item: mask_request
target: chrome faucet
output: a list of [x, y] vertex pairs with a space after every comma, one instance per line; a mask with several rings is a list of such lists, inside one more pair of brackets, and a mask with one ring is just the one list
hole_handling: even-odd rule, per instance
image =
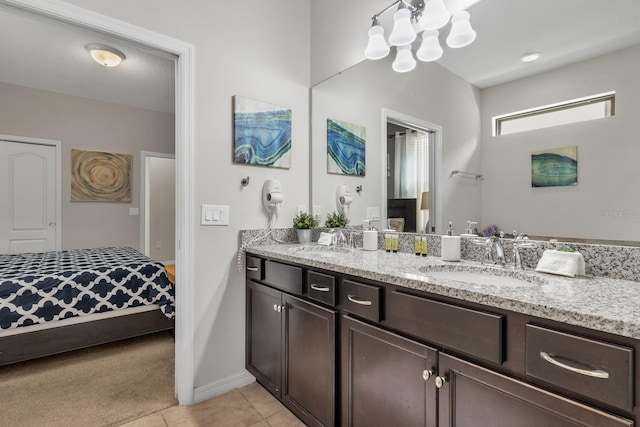
[[524, 269], [520, 252], [520, 249], [529, 248], [537, 248], [537, 244], [533, 242], [528, 241], [528, 236], [521, 234], [519, 235], [514, 231], [515, 240], [513, 244], [513, 248], [514, 268], [517, 269]]
[[493, 236], [485, 240], [484, 245], [484, 253], [482, 263], [484, 265], [486, 261], [491, 261], [494, 265], [505, 266], [506, 264], [506, 260], [503, 243], [501, 238]]
[[333, 229], [329, 232], [332, 234], [332, 244], [338, 247], [343, 247], [347, 245], [347, 239], [345, 235], [342, 231], [341, 229]]

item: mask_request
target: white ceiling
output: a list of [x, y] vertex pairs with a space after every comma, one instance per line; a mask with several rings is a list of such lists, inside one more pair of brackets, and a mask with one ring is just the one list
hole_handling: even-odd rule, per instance
[[[23, 86], [173, 114], [174, 110], [175, 62], [174, 58], [120, 41], [95, 32], [43, 18], [16, 12], [7, 8], [0, 8], [0, 82]], [[90, 43], [106, 44], [123, 52], [126, 58], [119, 67], [113, 68], [100, 66], [92, 60], [85, 48]]]
[[[445, 53], [438, 63], [477, 86], [483, 88], [541, 72], [640, 43], [640, 0], [634, 0], [458, 0], [446, 0], [470, 4], [471, 22], [478, 35], [473, 45], [458, 49], [445, 48]], [[0, 11], [0, 82], [8, 83], [169, 113], [174, 113], [175, 62], [174, 58], [73, 26], [25, 15], [3, 7]], [[92, 61], [84, 48], [88, 43], [105, 43], [126, 53], [127, 59], [117, 68], [104, 68]], [[524, 65], [518, 60], [523, 54], [534, 51], [543, 53], [542, 60]], [[380, 22], [390, 31], [388, 12]], [[441, 33], [443, 41], [448, 30]]]
[[[478, 36], [472, 45], [458, 49], [445, 48], [445, 53], [438, 63], [478, 87], [485, 88], [604, 54], [640, 43], [640, 0], [482, 0], [469, 8], [472, 25]], [[536, 62], [525, 64], [518, 59], [529, 52], [540, 52], [544, 55]]]

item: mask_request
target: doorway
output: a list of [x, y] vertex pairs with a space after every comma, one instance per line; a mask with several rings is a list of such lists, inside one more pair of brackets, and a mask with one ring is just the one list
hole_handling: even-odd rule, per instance
[[175, 264], [175, 155], [142, 151], [141, 156], [141, 186], [140, 223], [141, 239], [140, 248], [145, 255], [153, 259], [161, 261], [166, 265]]
[[188, 405], [194, 402], [194, 369], [193, 350], [194, 320], [192, 316], [194, 303], [193, 296], [194, 292], [192, 278], [194, 245], [193, 184], [192, 178], [194, 141], [193, 128], [194, 88], [194, 45], [103, 15], [66, 3], [52, 3], [46, 0], [0, 0], [0, 5], [19, 14], [31, 15], [36, 19], [51, 19], [63, 24], [69, 24], [110, 36], [114, 38], [158, 53], [175, 57], [175, 79], [176, 201], [176, 264], [180, 266], [176, 273], [176, 281], [182, 284], [176, 290], [175, 359], [175, 375], [176, 395], [181, 405]]
[[438, 219], [441, 211], [439, 174], [441, 154], [441, 126], [389, 110], [383, 110], [384, 155], [383, 160], [383, 194], [384, 216], [389, 227], [398, 231], [418, 233], [441, 233], [441, 228]]

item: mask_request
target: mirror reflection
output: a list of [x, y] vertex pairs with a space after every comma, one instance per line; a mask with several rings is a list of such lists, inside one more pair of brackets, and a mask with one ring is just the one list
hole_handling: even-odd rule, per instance
[[[531, 236], [597, 240], [640, 241], [640, 199], [636, 195], [640, 180], [637, 163], [640, 153], [640, 145], [634, 142], [634, 122], [640, 110], [640, 85], [633, 74], [640, 64], [640, 48], [635, 32], [623, 45], [615, 44], [594, 56], [560, 64], [551, 70], [546, 65], [504, 78], [465, 79], [450, 71], [464, 54], [457, 52], [446, 60], [428, 63], [419, 62], [415, 70], [403, 74], [392, 71], [392, 57], [374, 61], [366, 60], [313, 87], [312, 92], [312, 204], [324, 213], [332, 210], [331, 199], [336, 185], [362, 186], [362, 191], [354, 199], [349, 215], [353, 225], [366, 218], [371, 207], [380, 207], [380, 227], [386, 227], [386, 218], [405, 218], [405, 231], [409, 231], [409, 218], [415, 218], [415, 231], [423, 231], [429, 221], [429, 229], [441, 234], [452, 220], [457, 233], [462, 233], [467, 221], [478, 222], [478, 230], [494, 224], [507, 233], [516, 230]], [[610, 92], [615, 92], [615, 115], [587, 122], [573, 123], [499, 136], [492, 135], [493, 117]], [[395, 172], [395, 134], [402, 131], [387, 125], [387, 118], [393, 116], [403, 124], [421, 121], [428, 125], [416, 128], [432, 131], [434, 150], [427, 178], [405, 198], [396, 181], [408, 167]], [[326, 168], [326, 119], [344, 120], [366, 127], [366, 174], [362, 177], [328, 175]], [[573, 146], [577, 155], [577, 184], [569, 186], [531, 187], [532, 153], [555, 150]], [[474, 26], [478, 32], [477, 44], [482, 45], [482, 31], [487, 32], [487, 25], [480, 21], [488, 12], [482, 10], [486, 1], [473, 6]], [[575, 25], [579, 33], [590, 10], [576, 9], [573, 22], [563, 21], [563, 25]], [[390, 201], [411, 199], [410, 206], [400, 209]], [[567, 39], [563, 48], [567, 58], [573, 58], [568, 49], [577, 42]], [[422, 193], [428, 191], [428, 211], [422, 211]], [[628, 1], [625, 7], [608, 15], [630, 13]], [[511, 16], [512, 27], [528, 17]], [[533, 33], [527, 37], [533, 42], [538, 34]], [[490, 72], [483, 68], [482, 75], [489, 76]], [[469, 56], [477, 55], [477, 51], [468, 51]], [[474, 68], [471, 59], [467, 67]], [[562, 35], [571, 30], [563, 28]]]

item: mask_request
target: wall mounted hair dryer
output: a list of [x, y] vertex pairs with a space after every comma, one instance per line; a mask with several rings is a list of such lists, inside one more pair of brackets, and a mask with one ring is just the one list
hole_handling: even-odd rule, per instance
[[284, 199], [282, 192], [280, 180], [266, 180], [263, 186], [262, 195], [263, 206], [269, 214], [269, 227], [273, 226], [278, 217], [279, 209]]
[[351, 195], [350, 190], [348, 185], [341, 185], [343, 184], [337, 186], [336, 191], [336, 206], [339, 212], [343, 213], [346, 217], [348, 215], [349, 207], [353, 200]]

